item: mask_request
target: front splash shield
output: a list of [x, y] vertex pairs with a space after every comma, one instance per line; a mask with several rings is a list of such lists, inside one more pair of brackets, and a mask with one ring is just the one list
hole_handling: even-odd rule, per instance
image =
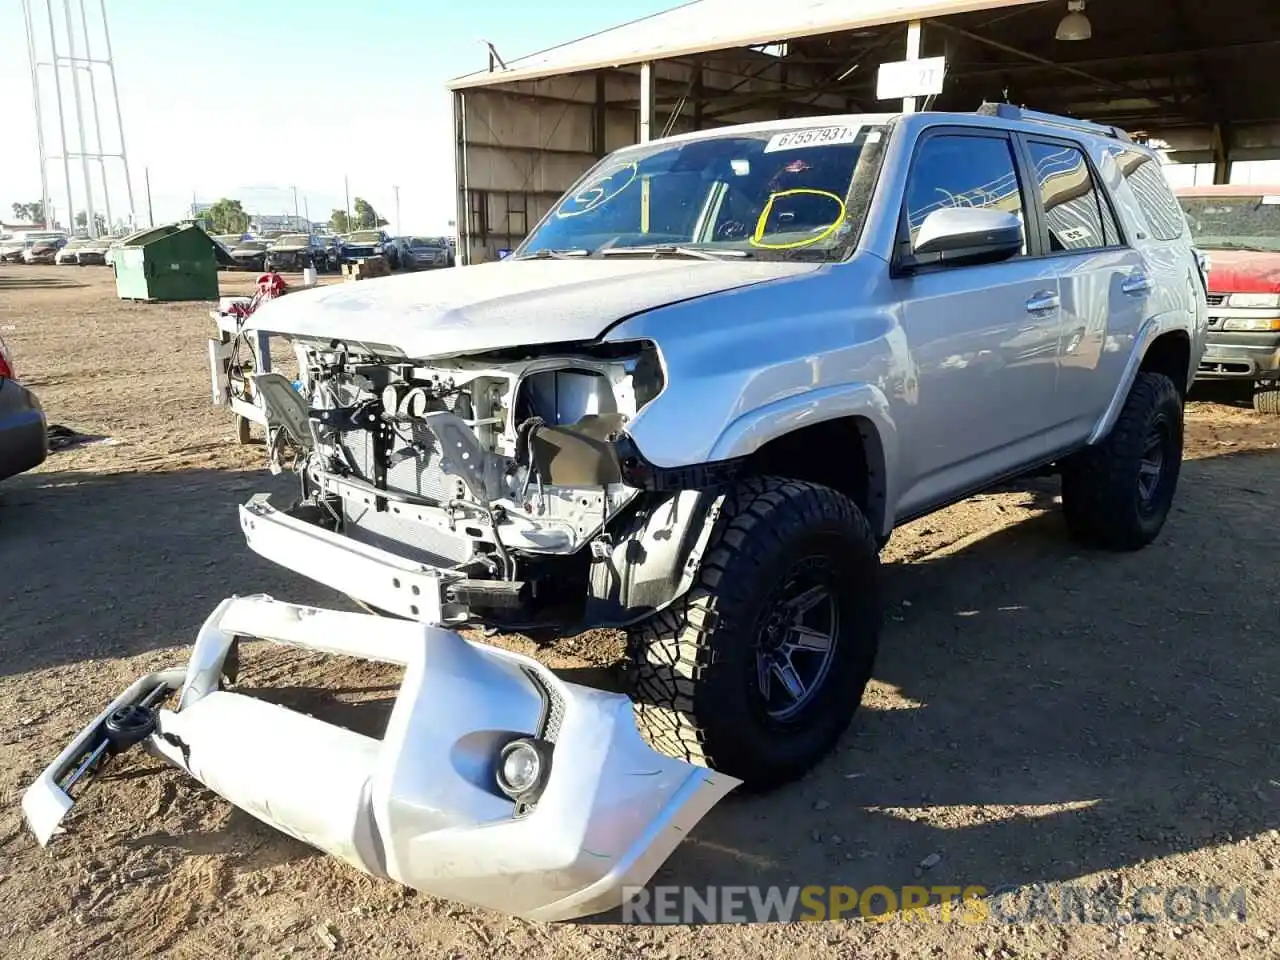
[[[114, 708], [178, 693], [172, 709], [161, 709], [146, 746], [253, 816], [372, 875], [389, 878], [424, 892], [535, 920], [564, 920], [601, 912], [621, 904], [624, 887], [644, 884], [700, 818], [740, 781], [657, 753], [639, 735], [627, 697], [562, 681], [537, 661], [502, 649], [470, 642], [455, 632], [414, 622], [292, 605], [263, 597], [225, 599], [201, 628], [187, 669], [144, 676], [89, 725], [25, 792], [22, 809], [39, 842], [47, 844], [73, 803], [68, 782], [102, 744], [104, 720]], [[271, 703], [223, 689], [224, 662], [237, 639], [263, 639], [307, 649], [404, 665], [404, 677], [383, 738], [378, 740]], [[516, 737], [533, 737], [550, 744], [549, 772], [534, 803], [515, 802], [498, 789], [494, 773], [500, 749]]]

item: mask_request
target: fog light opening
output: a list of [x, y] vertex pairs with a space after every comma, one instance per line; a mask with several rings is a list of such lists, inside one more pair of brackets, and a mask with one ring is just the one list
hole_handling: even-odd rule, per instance
[[551, 757], [551, 746], [544, 741], [527, 737], [521, 737], [508, 742], [499, 753], [495, 774], [498, 787], [507, 796], [523, 807], [535, 801], [544, 789], [550, 769]]

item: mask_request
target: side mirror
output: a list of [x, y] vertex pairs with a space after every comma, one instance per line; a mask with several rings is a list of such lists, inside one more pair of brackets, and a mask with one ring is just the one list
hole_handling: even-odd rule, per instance
[[972, 208], [956, 207], [937, 210], [927, 216], [920, 229], [906, 266], [917, 267], [932, 264], [976, 264], [1002, 261], [1020, 253], [1024, 245], [1024, 235], [1021, 220], [1013, 214], [988, 208]]

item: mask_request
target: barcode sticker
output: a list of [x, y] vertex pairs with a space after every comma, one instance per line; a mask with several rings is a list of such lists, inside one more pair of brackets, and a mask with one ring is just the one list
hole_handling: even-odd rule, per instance
[[764, 149], [764, 153], [809, 147], [854, 143], [860, 128], [856, 126], [829, 126], [796, 130], [777, 134], [770, 139]]

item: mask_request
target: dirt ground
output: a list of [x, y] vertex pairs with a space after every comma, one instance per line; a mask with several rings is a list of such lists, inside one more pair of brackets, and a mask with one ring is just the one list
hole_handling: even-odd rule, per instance
[[[116, 300], [108, 270], [0, 266], [0, 332], [53, 421], [110, 441], [57, 453], [37, 472], [0, 484], [0, 956], [17, 958], [266, 957], [270, 956], [603, 958], [858, 957], [1280, 957], [1280, 661], [1274, 532], [1280, 528], [1280, 421], [1266, 421], [1224, 394], [1196, 400], [1189, 408], [1188, 455], [1175, 512], [1158, 543], [1137, 555], [1080, 552], [1065, 539], [1051, 480], [982, 496], [898, 530], [885, 553], [889, 614], [875, 681], [864, 709], [837, 752], [802, 782], [765, 797], [732, 796], [712, 811], [660, 871], [655, 884], [981, 885], [990, 890], [1038, 883], [1245, 889], [1246, 920], [1076, 923], [944, 923], [936, 906], [925, 921], [633, 926], [608, 916], [580, 924], [540, 925], [462, 907], [368, 878], [262, 825], [141, 752], [114, 763], [68, 818], [69, 833], [42, 851], [21, 824], [20, 792], [93, 713], [140, 673], [184, 661], [198, 625], [224, 595], [263, 592], [294, 601], [345, 606], [335, 595], [256, 558], [243, 544], [234, 509], [254, 491], [290, 488], [265, 472], [262, 446], [237, 446], [230, 416], [209, 404], [204, 341], [212, 333], [207, 304], [138, 305]], [[394, 671], [253, 645], [241, 683], [321, 714], [342, 709], [385, 710], [397, 689]], [[589, 636], [554, 654], [553, 665], [608, 669], [617, 647]], [[248, 275], [224, 275], [228, 290], [247, 291]]]

